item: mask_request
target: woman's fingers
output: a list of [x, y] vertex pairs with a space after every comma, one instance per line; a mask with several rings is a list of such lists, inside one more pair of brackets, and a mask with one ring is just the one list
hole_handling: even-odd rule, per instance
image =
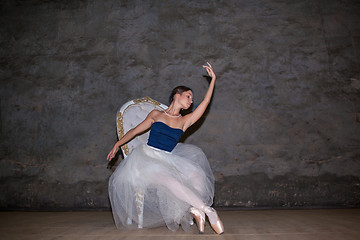
[[208, 67], [206, 67], [206, 70], [209, 75], [211, 76], [215, 73], [212, 71], [213, 70]]
[[205, 65], [203, 65], [203, 69], [204, 67], [206, 70], [210, 70], [212, 71], [214, 70], [210, 67]]
[[107, 160], [110, 161], [114, 156], [113, 151], [114, 150], [110, 151], [107, 157]]
[[207, 69], [211, 69], [213, 72], [213, 69], [210, 63], [208, 62], [207, 61], [207, 65], [203, 65], [203, 67]]
[[205, 68], [209, 75], [211, 77], [215, 76], [215, 74], [211, 65], [208, 61], [207, 64], [208, 65], [203, 65], [203, 68]]

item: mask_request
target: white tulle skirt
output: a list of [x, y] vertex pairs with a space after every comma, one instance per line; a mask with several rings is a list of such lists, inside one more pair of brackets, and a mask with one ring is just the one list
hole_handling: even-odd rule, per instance
[[189, 212], [189, 208], [194, 204], [191, 203], [200, 201], [207, 206], [212, 205], [214, 193], [214, 177], [207, 159], [202, 150], [194, 145], [178, 143], [172, 152], [168, 152], [151, 147], [145, 144], [139, 146], [130, 153], [119, 165], [110, 178], [109, 183], [109, 194], [114, 220], [117, 228], [133, 228], [138, 227], [139, 221], [139, 211], [143, 211], [142, 221], [142, 227], [147, 228], [156, 227], [166, 225], [170, 230], [175, 231], [181, 226], [185, 231], [189, 231], [192, 217]]

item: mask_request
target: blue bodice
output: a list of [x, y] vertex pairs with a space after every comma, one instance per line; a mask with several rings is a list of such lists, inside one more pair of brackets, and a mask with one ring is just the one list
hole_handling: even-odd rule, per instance
[[151, 127], [150, 133], [147, 145], [170, 152], [174, 149], [183, 133], [184, 133], [181, 129], [169, 127], [169, 126], [162, 122], [154, 122]]

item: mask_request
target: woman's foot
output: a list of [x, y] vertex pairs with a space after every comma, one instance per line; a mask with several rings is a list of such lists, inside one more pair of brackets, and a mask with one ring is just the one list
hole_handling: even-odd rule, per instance
[[197, 208], [191, 207], [190, 210], [190, 212], [193, 216], [195, 220], [200, 234], [204, 233], [205, 218], [205, 214]]
[[216, 211], [212, 207], [206, 206], [202, 207], [201, 210], [205, 212], [208, 217], [210, 224], [214, 231], [218, 234], [222, 234], [224, 231], [223, 223], [222, 222], [218, 216]]

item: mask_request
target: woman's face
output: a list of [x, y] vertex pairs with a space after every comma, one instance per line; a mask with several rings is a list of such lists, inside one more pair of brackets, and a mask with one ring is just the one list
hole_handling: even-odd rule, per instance
[[181, 94], [180, 94], [179, 98], [179, 102], [181, 103], [183, 109], [188, 109], [191, 105], [193, 102], [193, 94], [191, 90], [187, 90], [189, 91], [186, 91]]

